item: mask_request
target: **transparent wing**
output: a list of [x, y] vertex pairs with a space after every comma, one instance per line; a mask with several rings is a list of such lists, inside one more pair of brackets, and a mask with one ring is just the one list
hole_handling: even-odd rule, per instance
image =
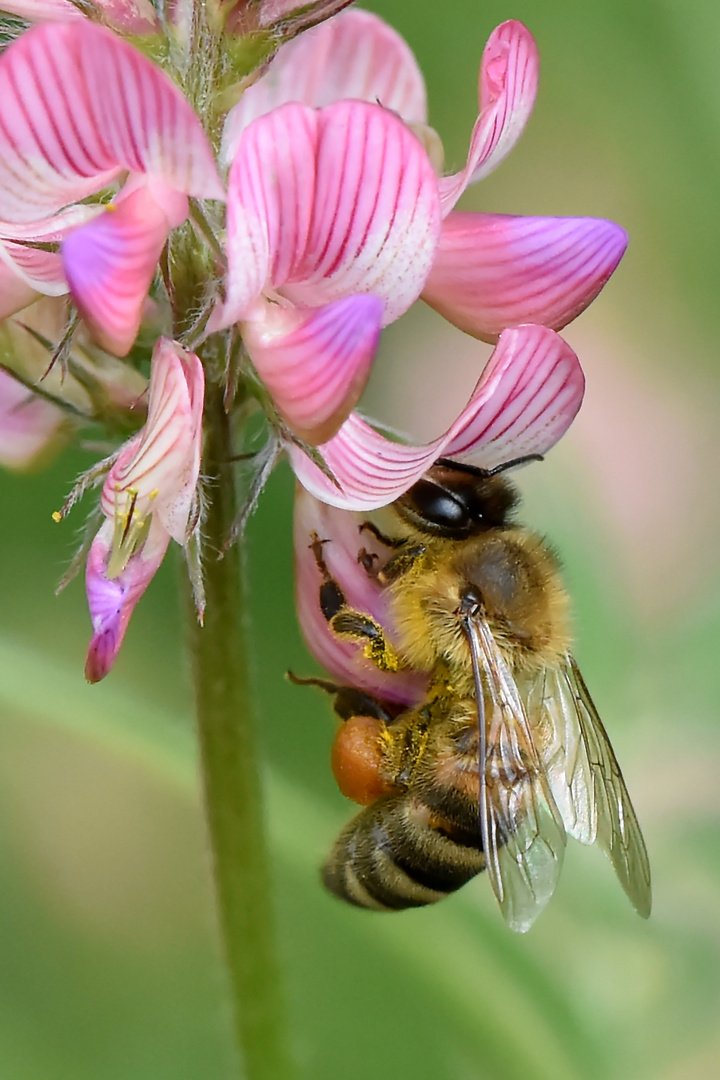
[[561, 870], [565, 844], [565, 830], [533, 739], [525, 708], [515, 680], [496, 643], [490, 628], [480, 615], [472, 615], [464, 620], [473, 659], [480, 727], [480, 823], [487, 872], [505, 919], [512, 929], [523, 932], [529, 928], [552, 896]]
[[539, 717], [537, 742], [554, 798], [567, 832], [584, 843], [596, 842], [608, 856], [625, 891], [636, 910], [643, 917], [649, 917], [651, 906], [651, 886], [649, 862], [643, 837], [613, 749], [574, 658], [568, 655], [562, 665], [544, 671], [541, 685], [534, 687], [528, 696], [530, 715]]

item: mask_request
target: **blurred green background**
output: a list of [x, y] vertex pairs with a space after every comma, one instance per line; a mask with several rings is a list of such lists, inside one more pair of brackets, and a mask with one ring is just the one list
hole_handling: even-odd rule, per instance
[[[549, 535], [562, 556], [576, 609], [577, 653], [619, 756], [645, 833], [653, 867], [655, 907], [649, 924], [636, 918], [600, 853], [571, 844], [558, 895], [527, 937], [506, 930], [485, 881], [479, 879], [435, 909], [384, 917], [348, 909], [322, 893], [316, 869], [351, 808], [337, 792], [327, 763], [334, 722], [323, 699], [284, 682], [285, 670], [313, 671], [294, 621], [291, 559], [292, 480], [286, 468], [278, 470], [249, 529], [253, 626], [279, 923], [295, 1047], [304, 1080], [409, 1080], [715, 1080], [720, 1074], [720, 662], [720, 576], [717, 556], [720, 375], [717, 318], [720, 277], [720, 6], [716, 0], [514, 0], [384, 1], [374, 7], [407, 37], [427, 74], [432, 122], [443, 137], [449, 166], [461, 165], [476, 112], [476, 73], [484, 41], [497, 22], [520, 17], [538, 38], [543, 64], [539, 101], [525, 137], [497, 173], [465, 197], [464, 207], [519, 213], [586, 214], [614, 218], [630, 232], [630, 252], [595, 306], [566, 332], [588, 372], [587, 401], [573, 429], [545, 464], [522, 472], [526, 520]], [[79, 580], [57, 599], [52, 592], [72, 550], [73, 519], [58, 527], [49, 517], [90, 455], [68, 451], [45, 472], [29, 477], [1, 475], [3, 535], [0, 659], [0, 1079], [19, 1080], [228, 1080], [232, 1060], [197, 783], [190, 695], [175, 589], [177, 568], [169, 559], [137, 611], [116, 669], [104, 684], [88, 688], [81, 675], [90, 626]], [[475, 382], [490, 349], [453, 331], [431, 312], [418, 310], [389, 330], [365, 403], [367, 410], [419, 436], [438, 435]]]

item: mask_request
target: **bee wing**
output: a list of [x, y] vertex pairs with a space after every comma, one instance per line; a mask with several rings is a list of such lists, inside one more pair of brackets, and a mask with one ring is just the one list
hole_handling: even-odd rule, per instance
[[639, 914], [647, 919], [651, 908], [651, 884], [649, 862], [643, 837], [621, 771], [607, 735], [574, 658], [568, 654], [564, 663], [544, 673], [541, 708], [544, 714], [543, 730], [549, 736], [541, 751], [552, 790], [567, 832], [584, 843], [596, 842], [609, 857], [624, 891]]
[[479, 615], [466, 617], [465, 624], [473, 662], [480, 728], [480, 825], [487, 872], [505, 919], [512, 930], [527, 931], [553, 894], [562, 864], [566, 837], [565, 830], [532, 735], [525, 708], [515, 680], [496, 643], [490, 627]]

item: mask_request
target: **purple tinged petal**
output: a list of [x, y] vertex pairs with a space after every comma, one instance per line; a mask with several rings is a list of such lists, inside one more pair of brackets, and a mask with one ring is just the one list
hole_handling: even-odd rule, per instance
[[123, 641], [132, 612], [158, 569], [166, 552], [170, 537], [159, 525], [154, 526], [143, 549], [132, 556], [120, 575], [109, 578], [106, 574], [112, 547], [112, 522], [106, 522], [97, 534], [89, 552], [86, 571], [86, 589], [89, 609], [94, 633], [88, 651], [84, 675], [90, 683], [96, 683], [106, 676], [113, 665]]
[[451, 210], [467, 186], [478, 181], [493, 171], [512, 149], [520, 136], [532, 111], [537, 90], [539, 67], [539, 56], [534, 38], [523, 24], [514, 19], [502, 24], [493, 31], [483, 53], [479, 82], [479, 102], [480, 112], [473, 131], [466, 166], [457, 173], [439, 180], [443, 216]]
[[309, 443], [323, 442], [332, 437], [357, 403], [368, 378], [379, 339], [383, 309], [382, 301], [369, 294], [361, 294], [315, 309], [284, 309], [274, 305], [266, 305], [266, 319], [262, 322], [249, 322], [244, 325], [243, 339], [251, 359], [283, 418], [294, 432]]
[[353, 413], [333, 439], [318, 448], [340, 486], [336, 487], [296, 446], [287, 447], [296, 476], [313, 495], [330, 505], [353, 510], [370, 510], [390, 503], [411, 487], [438, 457], [447, 456], [489, 469], [518, 456], [546, 453], [564, 434], [580, 407], [584, 390], [584, 375], [574, 352], [555, 332], [540, 326], [531, 325], [505, 330], [468, 403], [452, 426], [442, 436], [426, 446], [412, 446], [391, 442]]
[[159, 258], [170, 230], [169, 206], [176, 220], [178, 216], [176, 204], [179, 200], [187, 214], [187, 198], [171, 190], [167, 192], [167, 201], [161, 207], [144, 185], [121, 197], [101, 215], [66, 237], [62, 249], [62, 258], [68, 283], [77, 307], [97, 342], [109, 352], [122, 357], [130, 350], [139, 328], [148, 291], [154, 277]]
[[105, 28], [86, 21], [42, 24], [27, 31], [7, 48], [0, 59], [0, 218], [24, 223], [43, 217], [106, 186], [123, 170], [158, 176], [174, 189], [189, 195], [223, 198], [222, 184], [217, 174], [210, 145], [192, 108], [169, 78], [147, 58]]
[[426, 678], [414, 672], [381, 673], [374, 664], [363, 656], [361, 648], [355, 643], [339, 639], [329, 628], [320, 608], [319, 593], [322, 579], [310, 546], [312, 532], [329, 541], [322, 550], [331, 576], [340, 583], [348, 602], [353, 608], [365, 612], [390, 629], [386, 592], [372, 579], [358, 562], [359, 548], [364, 547], [387, 557], [388, 552], [368, 534], [360, 537], [359, 529], [360, 519], [344, 510], [338, 510], [319, 501], [300, 487], [296, 495], [294, 528], [296, 572], [296, 594], [299, 623], [310, 652], [342, 684], [351, 685], [388, 700], [410, 705], [422, 699], [427, 685]]
[[461, 330], [486, 340], [495, 341], [504, 328], [531, 322], [559, 330], [589, 306], [616, 268], [628, 243], [624, 230], [608, 220], [589, 218], [550, 218], [453, 212], [444, 220], [435, 261], [421, 298]]
[[396, 113], [407, 123], [425, 123], [427, 113], [425, 87], [422, 74], [410, 49], [402, 37], [378, 16], [358, 9], [350, 9], [302, 35], [280, 49], [265, 75], [245, 91], [239, 104], [230, 111], [226, 120], [221, 157], [227, 161], [233, 161], [241, 133], [253, 120], [288, 102], [298, 102], [317, 109], [345, 99], [354, 99], [379, 104]]

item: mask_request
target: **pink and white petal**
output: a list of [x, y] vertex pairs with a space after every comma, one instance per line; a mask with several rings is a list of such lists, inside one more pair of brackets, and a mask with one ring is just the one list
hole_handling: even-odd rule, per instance
[[319, 118], [317, 111], [291, 103], [258, 120], [244, 132], [229, 176], [228, 189], [226, 299], [212, 325], [226, 326], [248, 316], [263, 290], [286, 280], [303, 258], [307, 246], [316, 184], [316, 160]]
[[493, 342], [504, 328], [532, 321], [559, 330], [589, 306], [616, 268], [628, 243], [624, 230], [612, 222], [593, 218], [550, 218], [453, 212], [444, 221], [435, 261], [421, 298], [462, 331]]
[[88, 651], [84, 674], [89, 682], [96, 683], [106, 676], [113, 665], [122, 644], [132, 612], [158, 569], [164, 557], [170, 538], [161, 527], [153, 523], [144, 548], [132, 556], [119, 576], [109, 579], [105, 573], [112, 546], [113, 524], [109, 521], [104, 523], [94, 540], [89, 552], [86, 571], [86, 589], [93, 630], [93, 636]]
[[150, 0], [93, 0], [96, 7], [101, 10], [109, 25], [125, 34], [141, 36], [156, 34], [160, 31], [160, 24], [154, 7]]
[[316, 309], [285, 309], [275, 305], [266, 305], [266, 320], [245, 323], [243, 329], [243, 340], [253, 363], [286, 423], [296, 434], [309, 443], [325, 442], [332, 437], [357, 403], [367, 381], [379, 340], [383, 310], [382, 301], [369, 294], [359, 294]]
[[[145, 35], [157, 32], [159, 26], [156, 14], [150, 0], [94, 0], [95, 7], [102, 10], [109, 24], [117, 29], [129, 34]], [[63, 22], [86, 19], [79, 6], [67, 0], [3, 0], [2, 11], [17, 15], [31, 22]]]
[[529, 324], [504, 331], [465, 409], [446, 433], [426, 446], [401, 445], [384, 438], [353, 412], [335, 437], [318, 448], [340, 486], [338, 487], [294, 445], [287, 448], [297, 478], [313, 495], [333, 506], [354, 510], [369, 510], [389, 504], [410, 488], [438, 457], [447, 456], [489, 469], [513, 458], [530, 454], [545, 454], [566, 431], [580, 407], [584, 390], [584, 377], [578, 360], [571, 348], [552, 329]]
[[330, 629], [320, 607], [319, 596], [322, 578], [310, 545], [313, 532], [327, 542], [323, 547], [323, 553], [329, 572], [342, 588], [349, 605], [370, 615], [382, 625], [389, 628], [386, 594], [358, 563], [358, 552], [362, 546], [387, 558], [388, 552], [368, 534], [359, 535], [360, 519], [355, 515], [320, 502], [302, 488], [298, 488], [295, 504], [294, 534], [295, 538], [296, 594], [299, 623], [309, 649], [315, 659], [343, 684], [353, 686], [389, 701], [411, 705], [423, 699], [428, 679], [414, 672], [384, 673], [362, 655], [362, 649], [355, 643], [338, 638]]
[[59, 441], [62, 430], [67, 427], [66, 415], [58, 407], [34, 394], [5, 371], [0, 370], [0, 465], [10, 469], [24, 470], [32, 467], [54, 441]]
[[60, 22], [82, 20], [86, 18], [78, 6], [68, 0], [3, 0], [2, 7], [3, 12], [21, 17], [31, 22], [43, 22], [47, 21]]
[[[140, 186], [108, 207], [104, 213], [67, 236], [62, 247], [62, 260], [67, 280], [77, 307], [97, 342], [108, 351], [119, 356], [126, 355], [135, 340], [142, 318], [145, 301], [170, 229], [166, 210], [157, 203], [145, 186]], [[187, 197], [174, 192], [175, 198], [181, 200], [187, 213]]]
[[449, 213], [467, 186], [478, 181], [493, 171], [512, 149], [520, 136], [532, 111], [537, 90], [539, 70], [539, 54], [533, 37], [524, 25], [516, 20], [509, 20], [495, 29], [489, 38], [482, 57], [479, 82], [479, 115], [473, 130], [466, 166], [457, 173], [441, 179], [439, 183], [443, 215]]
[[167, 184], [188, 195], [224, 198], [210, 146], [195, 113], [172, 81], [147, 58], [107, 29], [87, 21], [50, 23], [33, 27], [8, 46], [0, 60], [0, 217], [15, 222], [29, 222], [46, 216], [106, 186], [123, 170], [160, 176]]
[[401, 120], [382, 107], [358, 101], [344, 101], [320, 110], [317, 151], [317, 174], [311, 226], [305, 254], [281, 288], [284, 295], [297, 304], [312, 307], [357, 292], [371, 292], [384, 301], [384, 326], [404, 313], [419, 296], [431, 267], [439, 237], [440, 221], [437, 181], [422, 145]]
[[108, 518], [128, 511], [132, 502], [142, 516], [151, 513], [175, 541], [184, 545], [189, 514], [199, 473], [204, 380], [204, 372], [199, 358], [170, 339], [160, 338], [154, 350], [151, 371], [147, 421], [142, 430], [127, 442], [107, 475], [101, 494], [101, 508]]
[[[425, 123], [427, 116], [426, 95], [423, 77], [416, 60], [405, 40], [377, 15], [358, 9], [350, 9], [306, 32], [281, 48], [262, 77], [244, 93], [241, 101], [227, 114], [221, 156], [228, 163], [234, 159], [240, 134], [253, 120], [288, 102], [298, 102], [319, 109], [342, 99], [354, 99], [379, 104], [396, 113], [407, 123]], [[263, 5], [263, 19], [266, 15], [267, 5]]]
[[26, 224], [0, 222], [0, 260], [8, 270], [3, 270], [3, 281], [9, 280], [6, 272], [12, 273], [25, 288], [18, 286], [0, 293], [0, 319], [21, 308], [15, 306], [13, 295], [19, 293], [33, 297], [37, 294], [56, 296], [67, 294], [68, 286], [59, 252], [44, 250], [40, 247], [31, 247], [33, 243], [59, 243], [68, 232], [103, 213], [103, 206], [78, 205], [70, 207], [45, 219]]

